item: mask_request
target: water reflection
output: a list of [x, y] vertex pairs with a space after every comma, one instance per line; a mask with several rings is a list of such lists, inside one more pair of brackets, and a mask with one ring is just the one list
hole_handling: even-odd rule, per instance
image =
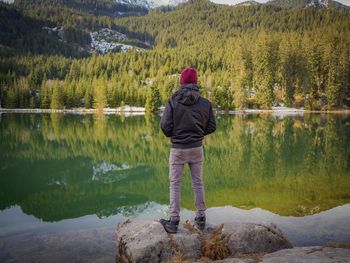
[[[151, 201], [164, 205], [168, 203], [168, 176], [167, 163], [169, 144], [159, 129], [159, 118], [105, 116], [49, 114], [3, 114], [0, 123], [0, 204], [1, 211], [17, 204], [23, 212], [49, 222], [95, 214], [101, 217], [109, 216], [126, 211], [132, 214], [134, 208]], [[205, 163], [204, 172], [207, 202], [208, 207], [230, 205], [245, 209], [259, 207], [281, 215], [303, 216], [317, 213], [350, 202], [350, 118], [346, 116], [322, 115], [310, 115], [281, 118], [270, 116], [238, 115], [218, 118], [218, 131], [205, 140]], [[193, 210], [193, 198], [189, 176], [186, 176], [182, 191], [182, 207]], [[189, 175], [188, 168], [184, 174]]]
[[[337, 242], [350, 243], [350, 205], [343, 205], [320, 213], [304, 217], [282, 216], [273, 213], [259, 208], [255, 208], [250, 210], [241, 209], [230, 206], [209, 208], [207, 211], [207, 218], [209, 223], [219, 224], [227, 222], [251, 222], [256, 223], [273, 222], [281, 229], [294, 246], [306, 246], [325, 245], [332, 242]], [[99, 232], [103, 230], [106, 235], [113, 233], [117, 223], [121, 222], [127, 218], [135, 218], [152, 220], [159, 219], [165, 215], [167, 210], [167, 206], [158, 204], [153, 202], [146, 202], [145, 204], [133, 206], [117, 207], [113, 216], [99, 218], [95, 215], [89, 215], [81, 217], [78, 219], [67, 219], [53, 223], [42, 222], [34, 217], [23, 214], [18, 206], [5, 210], [0, 218], [0, 244], [4, 244], [12, 241], [12, 236], [21, 236], [28, 241], [27, 246], [34, 247], [28, 236], [32, 233], [43, 235], [44, 240], [46, 234], [50, 233], [51, 239], [55, 239], [57, 233], [65, 232], [69, 235], [74, 236], [77, 232], [93, 230]], [[185, 209], [181, 213], [183, 222], [188, 219], [193, 219], [193, 212]], [[48, 253], [54, 247], [46, 247]], [[13, 249], [16, 250], [16, 244], [13, 244]], [[38, 236], [34, 235], [32, 241]], [[38, 251], [43, 248], [37, 247]]]

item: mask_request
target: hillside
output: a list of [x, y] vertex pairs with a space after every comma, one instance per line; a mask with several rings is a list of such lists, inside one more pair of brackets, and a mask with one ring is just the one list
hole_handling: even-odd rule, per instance
[[[28, 1], [16, 0], [13, 5], [8, 5], [0, 2], [0, 10], [1, 14], [0, 25], [0, 33], [2, 37], [0, 40], [0, 52], [5, 54], [11, 52], [42, 54], [61, 54], [67, 56], [79, 57], [88, 55], [95, 51], [99, 53], [104, 53], [108, 51], [119, 51], [126, 50], [133, 46], [140, 48], [149, 48], [149, 44], [138, 40], [138, 35], [116, 27], [113, 21], [115, 16], [143, 15], [148, 12], [145, 8], [138, 6], [134, 6], [122, 4], [116, 4], [111, 1], [102, 1], [98, 5], [94, 5], [97, 1], [78, 1], [80, 0], [68, 1], [61, 0], [53, 2], [46, 0], [34, 0]], [[120, 35], [126, 35], [122, 38], [119, 38]], [[109, 33], [105, 34], [108, 28]]]
[[326, 29], [334, 24], [339, 24], [338, 30], [343, 31], [348, 31], [350, 24], [349, 18], [350, 12], [340, 12], [336, 10], [331, 10], [312, 8], [307, 8], [283, 9], [277, 6], [269, 5], [231, 6], [213, 4], [212, 2], [204, 0], [197, 0], [180, 5], [171, 12], [166, 13], [152, 12], [145, 16], [139, 17], [129, 17], [116, 20], [117, 25], [125, 27], [130, 31], [141, 33], [146, 32], [154, 38], [155, 45], [159, 47], [172, 47], [186, 45], [193, 45], [205, 39], [217, 38], [222, 39], [218, 43], [230, 37], [238, 36], [248, 34], [255, 34], [261, 31], [272, 32], [300, 32], [319, 30], [322, 28]]
[[[79, 1], [75, 0], [66, 5], [64, 1], [42, 7], [39, 0], [32, 0], [26, 9], [18, 2], [13, 6], [1, 5], [1, 12], [14, 13], [1, 20], [1, 50], [4, 55], [0, 60], [0, 100], [5, 107], [38, 107], [45, 108], [118, 106], [126, 104], [144, 107], [147, 100], [164, 103], [177, 86], [177, 74], [186, 65], [197, 67], [200, 78], [200, 84], [204, 96], [211, 96], [215, 107], [227, 110], [233, 108], [269, 108], [276, 104], [313, 109], [329, 109], [342, 107], [350, 102], [350, 11], [325, 8], [286, 8], [272, 4], [234, 6], [218, 5], [206, 0], [193, 0], [169, 9], [154, 9], [143, 15], [116, 17], [93, 14], [91, 6], [79, 7]], [[39, 48], [25, 49], [34, 42], [29, 35], [49, 38], [53, 46], [66, 47], [78, 54], [65, 53], [59, 48], [53, 54], [45, 41], [40, 42]], [[72, 55], [78, 58], [87, 52], [87, 59], [71, 59]], [[2, 30], [11, 27], [13, 22], [17, 30]], [[160, 94], [160, 99], [151, 99], [156, 94]], [[61, 54], [56, 57], [39, 55]], [[29, 27], [24, 33], [19, 29]]]
[[61, 42], [58, 36], [54, 34], [49, 34], [43, 29], [47, 24], [41, 20], [26, 16], [21, 12], [6, 4], [0, 3], [0, 49], [1, 53], [5, 52], [10, 54], [17, 53], [29, 53], [60, 54], [67, 56], [75, 56], [79, 57], [84, 55], [84, 52], [80, 52], [75, 48], [63, 42]]
[[333, 10], [345, 10], [349, 11], [350, 7], [342, 4], [336, 1], [328, 0], [272, 0], [267, 2], [267, 4], [275, 5], [284, 8], [290, 9], [307, 8], [323, 8]]
[[[57, 11], [74, 10], [82, 14], [88, 14], [98, 16], [118, 17], [122, 16], [131, 15], [140, 15], [145, 14], [148, 12], [147, 8], [142, 5], [137, 3], [139, 1], [125, 1], [103, 0], [54, 0], [56, 1], [48, 0], [14, 0], [14, 6], [22, 10], [27, 11], [32, 10], [43, 11], [48, 8], [47, 13], [50, 9], [51, 13], [56, 7]], [[45, 13], [41, 15], [45, 16]]]
[[[78, 56], [85, 55], [94, 51], [101, 53], [126, 50], [133, 46], [144, 49], [148, 49], [153, 46], [160, 47], [173, 47], [185, 44], [192, 44], [200, 40], [204, 33], [224, 37], [240, 35], [253, 30], [258, 32], [262, 30], [278, 32], [291, 31], [301, 32], [329, 25], [340, 20], [346, 23], [346, 14], [341, 14], [338, 18], [335, 12], [344, 11], [347, 7], [336, 2], [326, 0], [273, 0], [265, 4], [253, 4], [247, 2], [234, 6], [220, 5], [204, 0], [194, 0], [180, 4], [171, 9], [160, 8], [149, 11], [140, 1], [124, 1], [118, 2], [110, 0], [99, 1], [95, 0], [74, 0], [70, 1], [62, 0], [53, 1], [45, 0], [15, 0], [14, 4], [5, 8], [1, 5], [3, 16], [7, 20], [0, 22], [3, 38], [0, 43], [6, 47], [1, 49], [3, 53], [9, 43], [16, 42], [15, 49], [34, 53], [55, 54], [68, 54], [72, 56]], [[34, 35], [41, 34], [40, 40], [45, 34], [51, 34], [51, 44], [41, 41], [40, 49], [31, 47], [32, 40], [20, 41], [14, 39], [14, 37], [5, 33], [12, 23], [19, 32], [22, 24], [26, 24], [23, 28], [33, 27], [25, 32], [35, 31]], [[327, 8], [321, 5], [316, 8], [306, 8], [304, 7], [318, 1], [327, 4]], [[332, 13], [324, 19], [322, 9], [328, 9]], [[11, 12], [17, 12], [21, 18], [12, 18]], [[26, 19], [38, 21], [38, 24], [27, 23]], [[60, 51], [60, 45], [71, 51]], [[188, 23], [193, 23], [192, 28], [186, 28]], [[104, 33], [107, 29], [111, 32], [108, 36]], [[98, 35], [99, 41], [95, 41], [94, 35]], [[125, 35], [122, 39], [114, 36]], [[151, 1], [147, 5], [152, 6]], [[51, 48], [54, 44], [57, 48]], [[47, 44], [51, 47], [46, 49]]]

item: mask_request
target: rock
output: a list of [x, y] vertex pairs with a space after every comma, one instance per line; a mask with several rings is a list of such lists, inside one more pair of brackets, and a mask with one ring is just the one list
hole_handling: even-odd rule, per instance
[[187, 260], [194, 260], [200, 258], [201, 252], [201, 242], [200, 242], [198, 233], [192, 233], [181, 225], [179, 227], [179, 232], [175, 235], [167, 234], [161, 224], [157, 221], [133, 220], [127, 220], [117, 226], [116, 234], [117, 240], [117, 261], [124, 262], [167, 262], [176, 254], [180, 254], [185, 256]]
[[222, 263], [254, 263], [258, 262], [263, 263], [323, 263], [346, 263], [350, 262], [350, 249], [339, 248], [329, 247], [322, 247], [318, 246], [316, 247], [295, 247], [295, 248], [279, 250], [279, 251], [268, 254], [262, 255], [247, 255], [243, 258], [235, 258], [231, 257], [223, 260], [210, 261], [200, 260], [194, 263], [205, 263], [209, 262]]
[[334, 263], [332, 262], [343, 263], [350, 262], [350, 249], [337, 248], [325, 247], [296, 247], [291, 249], [284, 249], [264, 256], [260, 259], [262, 263], [278, 263], [282, 262], [289, 263]]
[[[178, 234], [167, 234], [160, 223], [156, 221], [134, 220], [128, 220], [118, 225], [116, 232], [117, 240], [117, 258], [122, 262], [166, 262], [175, 256], [185, 257], [188, 260], [193, 261], [197, 260], [203, 256], [213, 255], [213, 259], [217, 259], [220, 253], [216, 253], [213, 249], [223, 249], [222, 245], [215, 246], [211, 241], [216, 239], [212, 235], [217, 227], [211, 224], [207, 224], [206, 229], [202, 232], [195, 229], [193, 225], [180, 223]], [[224, 246], [228, 248], [228, 252], [224, 255], [234, 257], [249, 254], [260, 254], [272, 252], [283, 249], [292, 247], [281, 231], [274, 224], [234, 223], [225, 223], [220, 234], [216, 240], [217, 244], [224, 242]], [[207, 252], [205, 243], [210, 245], [209, 255]]]
[[277, 226], [273, 224], [240, 223], [225, 223], [222, 234], [227, 241], [227, 245], [231, 252], [231, 256], [238, 256], [244, 254], [268, 253], [276, 251], [281, 249], [292, 248], [292, 246], [283, 234], [281, 230], [277, 228]]

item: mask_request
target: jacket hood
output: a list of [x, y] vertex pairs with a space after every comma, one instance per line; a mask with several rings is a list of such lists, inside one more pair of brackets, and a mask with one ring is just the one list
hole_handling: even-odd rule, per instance
[[196, 103], [197, 103], [198, 100], [200, 95], [199, 94], [199, 90], [197, 85], [195, 84], [184, 84], [186, 85], [182, 85], [179, 90], [174, 93], [172, 97], [173, 99], [174, 100], [182, 104], [187, 105], [192, 105]]

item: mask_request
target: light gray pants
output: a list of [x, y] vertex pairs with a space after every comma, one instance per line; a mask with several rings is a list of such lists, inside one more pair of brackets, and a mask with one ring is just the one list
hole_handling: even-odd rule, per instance
[[204, 198], [204, 190], [202, 176], [203, 150], [203, 146], [199, 147], [186, 149], [171, 148], [169, 159], [169, 168], [170, 190], [170, 215], [171, 219], [175, 220], [179, 220], [180, 206], [180, 195], [181, 183], [183, 175], [183, 170], [184, 164], [188, 163], [190, 169], [192, 180], [192, 186], [194, 193], [196, 210], [196, 216], [205, 216], [205, 210], [206, 210]]

